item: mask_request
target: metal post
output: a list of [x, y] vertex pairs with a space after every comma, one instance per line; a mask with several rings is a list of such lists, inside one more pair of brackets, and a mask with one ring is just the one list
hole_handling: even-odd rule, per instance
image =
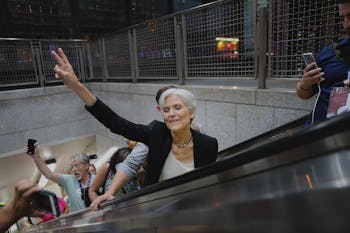
[[185, 85], [185, 71], [184, 66], [185, 68], [184, 59], [184, 54], [183, 39], [182, 22], [177, 22], [176, 17], [175, 15], [174, 19], [175, 29], [175, 38], [176, 58], [176, 64], [177, 76], [179, 80], [179, 85]]
[[86, 81], [86, 75], [85, 68], [84, 64], [85, 64], [84, 60], [83, 51], [83, 42], [76, 42], [76, 46], [78, 58], [78, 62], [80, 69], [80, 71], [81, 81], [84, 82]]
[[136, 35], [135, 28], [131, 28], [128, 30], [129, 44], [130, 61], [131, 69], [132, 82], [137, 84], [137, 80], [139, 76], [138, 63], [137, 54], [136, 39]]
[[188, 60], [187, 49], [187, 45], [186, 34], [187, 36], [186, 28], [186, 24], [185, 15], [183, 14], [181, 15], [182, 27], [182, 47], [183, 55], [184, 73], [184, 79], [185, 81], [188, 77]]
[[[94, 77], [94, 72], [92, 62], [91, 48], [90, 45], [91, 42], [89, 41], [85, 42], [87, 43], [87, 51], [85, 55], [86, 55], [88, 64], [89, 71], [90, 77], [88, 78], [93, 79]], [[95, 41], [94, 43], [96, 43]]]
[[[272, 41], [273, 33], [272, 35], [273, 29], [272, 31], [273, 19], [273, 11], [274, 10], [270, 9], [268, 15], [268, 49], [267, 47], [268, 59], [267, 76], [267, 78], [271, 78], [272, 76], [272, 53], [271, 55], [272, 49]], [[270, 7], [271, 6], [274, 4], [273, 1], [274, 0], [270, 0], [269, 3]]]
[[266, 54], [267, 34], [267, 11], [266, 7], [263, 7], [259, 9], [258, 16], [258, 21], [257, 36], [258, 56], [258, 71], [257, 69], [258, 75], [257, 74], [258, 81], [258, 88], [261, 89], [265, 89], [266, 87], [266, 73], [267, 75], [266, 68]]
[[34, 63], [34, 69], [38, 80], [41, 87], [44, 87], [45, 83], [45, 76], [43, 70], [43, 61], [41, 51], [41, 45], [40, 41], [36, 42], [37, 41], [32, 41], [31, 44], [31, 48], [33, 53]]
[[104, 37], [102, 37], [101, 39], [100, 37], [101, 58], [101, 63], [103, 71], [102, 74], [103, 72], [103, 81], [105, 82], [107, 80], [108, 76], [108, 71], [107, 67], [106, 54]]

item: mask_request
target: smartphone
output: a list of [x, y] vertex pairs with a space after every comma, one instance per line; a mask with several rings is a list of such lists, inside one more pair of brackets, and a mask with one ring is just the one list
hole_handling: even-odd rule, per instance
[[34, 153], [35, 148], [34, 143], [35, 145], [36, 141], [35, 139], [28, 139], [27, 146], [28, 144], [28, 152], [26, 152], [30, 155], [33, 155]]
[[[302, 57], [304, 61], [305, 65], [307, 65], [311, 64], [311, 63], [316, 61], [314, 56], [313, 53], [309, 52], [305, 53], [304, 54], [303, 52]], [[316, 68], [314, 69], [318, 68], [316, 64], [314, 68]]]
[[45, 212], [50, 213], [55, 216], [57, 217], [61, 214], [59, 206], [58, 201], [56, 194], [47, 190], [42, 190], [40, 191], [34, 195], [32, 202], [33, 207], [41, 210]]

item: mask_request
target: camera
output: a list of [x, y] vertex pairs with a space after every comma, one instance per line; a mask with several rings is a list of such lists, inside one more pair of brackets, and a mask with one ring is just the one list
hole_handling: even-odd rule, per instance
[[48, 213], [50, 213], [55, 216], [57, 217], [60, 216], [61, 212], [59, 207], [58, 200], [56, 194], [47, 190], [42, 190], [40, 191], [34, 195], [32, 202], [33, 207]]

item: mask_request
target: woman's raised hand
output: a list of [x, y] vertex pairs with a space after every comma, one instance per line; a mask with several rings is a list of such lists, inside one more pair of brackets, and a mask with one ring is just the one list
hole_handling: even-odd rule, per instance
[[111, 200], [115, 197], [112, 194], [108, 193], [108, 191], [104, 194], [99, 196], [91, 203], [90, 208], [95, 211], [99, 210], [99, 205], [104, 201]]
[[66, 86], [72, 89], [80, 82], [75, 74], [73, 69], [68, 59], [65, 54], [61, 48], [59, 48], [57, 54], [55, 51], [51, 51], [51, 53], [54, 58], [57, 62], [58, 64], [55, 65], [54, 69], [55, 73], [55, 77], [62, 80]]
[[68, 59], [65, 54], [61, 48], [59, 48], [57, 54], [55, 51], [51, 51], [51, 53], [54, 58], [57, 62], [58, 63], [54, 68], [55, 73], [55, 77], [63, 81], [65, 85], [71, 89], [82, 99], [86, 106], [92, 106], [97, 100], [95, 96], [81, 83], [75, 74], [73, 69]]

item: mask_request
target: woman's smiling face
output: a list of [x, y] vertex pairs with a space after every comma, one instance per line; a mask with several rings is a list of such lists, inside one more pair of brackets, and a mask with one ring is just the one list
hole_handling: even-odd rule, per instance
[[190, 128], [191, 119], [193, 119], [195, 114], [194, 112], [189, 109], [183, 100], [180, 96], [175, 94], [171, 94], [165, 98], [163, 107], [162, 109], [164, 121], [169, 130], [174, 132], [185, 129]]

